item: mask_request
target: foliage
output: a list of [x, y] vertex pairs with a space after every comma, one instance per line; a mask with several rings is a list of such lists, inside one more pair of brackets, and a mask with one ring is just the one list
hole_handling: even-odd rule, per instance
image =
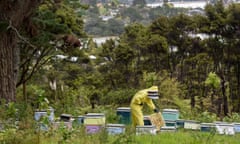
[[[116, 4], [114, 4], [111, 8], [107, 8], [107, 4], [103, 4], [103, 6], [99, 7], [94, 6], [90, 7], [86, 14], [86, 17], [85, 30], [89, 35], [102, 36], [106, 36], [119, 35], [123, 33], [124, 26], [130, 24], [134, 22], [140, 23], [146, 25], [151, 24], [152, 21], [156, 19], [160, 16], [174, 16], [180, 13], [188, 12], [187, 11], [187, 9], [170, 7], [162, 7], [152, 8], [150, 9], [145, 6], [143, 6], [147, 3], [143, 0], [139, 1], [140, 0], [136, 0], [131, 7], [119, 7], [119, 6], [115, 8]], [[108, 21], [104, 21], [98, 17], [107, 16], [111, 16], [110, 14], [112, 9], [118, 9], [119, 13]], [[104, 15], [99, 14], [99, 11], [104, 7], [106, 11]], [[113, 26], [111, 21], [116, 21]], [[112, 3], [116, 3], [115, 1]]]
[[208, 75], [207, 79], [206, 79], [205, 83], [207, 86], [211, 86], [211, 87], [216, 89], [220, 87], [220, 79], [214, 72], [210, 72]]
[[224, 117], [223, 120], [223, 121], [230, 122], [240, 122], [240, 117], [239, 113], [232, 113], [232, 114]]
[[205, 111], [205, 112], [200, 113], [200, 114], [197, 120], [199, 120], [201, 122], [206, 122], [211, 123], [218, 120], [217, 117], [217, 115], [216, 114]]
[[[138, 23], [132, 23], [123, 29], [124, 24], [121, 23], [121, 19], [108, 21], [111, 27], [116, 26], [112, 31], [119, 30], [120, 38], [108, 40], [100, 46], [94, 44], [93, 40], [86, 40], [87, 46], [79, 52], [69, 53], [65, 59], [56, 58], [48, 60], [46, 65], [33, 74], [36, 76], [26, 83], [27, 102], [32, 104], [35, 109], [38, 105], [37, 101], [46, 102], [44, 98], [49, 99], [49, 105], [53, 106], [57, 111], [57, 115], [66, 112], [74, 115], [83, 114], [90, 111], [99, 112], [104, 111], [103, 106], [110, 105], [109, 109], [119, 106], [129, 106], [131, 98], [137, 90], [156, 84], [159, 88], [160, 98], [156, 104], [161, 108], [176, 108], [180, 110], [183, 118], [188, 118], [197, 119], [201, 121], [212, 121], [218, 119], [215, 114], [219, 117], [228, 106], [234, 112], [239, 112], [239, 69], [240, 65], [238, 59], [239, 55], [238, 44], [239, 46], [238, 33], [238, 21], [233, 18], [237, 17], [238, 11], [233, 4], [227, 11], [220, 5], [207, 7], [207, 16], [190, 16], [182, 14], [171, 17], [162, 16], [154, 21], [148, 26]], [[42, 16], [38, 22], [45, 32], [48, 30], [54, 33], [55, 26], [64, 31], [68, 30], [74, 33], [78, 30], [82, 31], [81, 26], [76, 28], [77, 22], [73, 17], [70, 19], [68, 13], [74, 12], [67, 6], [66, 13], [60, 9], [56, 15], [51, 8], [43, 5], [38, 13]], [[41, 43], [51, 38], [52, 34], [44, 33], [47, 34], [35, 38], [40, 40], [32, 42], [39, 42], [48, 47], [49, 43]], [[94, 16], [88, 23], [95, 26], [100, 19]], [[57, 54], [66, 54], [58, 50], [46, 56], [50, 57]], [[112, 122], [117, 119], [111, 111], [108, 111], [112, 114], [108, 119]], [[18, 92], [19, 101], [23, 101], [22, 93]], [[64, 23], [63, 27], [55, 25], [60, 21]], [[71, 29], [64, 29], [65, 24], [70, 25]], [[89, 55], [94, 55], [97, 59], [89, 59]], [[78, 59], [75, 61], [70, 61], [74, 55]], [[197, 36], [200, 33], [207, 35], [206, 37]], [[128, 10], [137, 13], [136, 9], [133, 8]], [[91, 108], [93, 102], [97, 107]], [[230, 121], [229, 117], [225, 117], [226, 121]], [[56, 86], [53, 90], [53, 82]], [[224, 99], [227, 94], [228, 100]], [[232, 119], [237, 120], [234, 115]], [[80, 31], [79, 35], [83, 36]], [[54, 48], [53, 44], [50, 48]]]
[[114, 90], [113, 92], [113, 90], [106, 93], [106, 95], [102, 97], [101, 102], [104, 104], [112, 104], [114, 103], [116, 105], [129, 105], [129, 103], [131, 100], [131, 99], [136, 92], [136, 90], [134, 89], [120, 89], [118, 90]]

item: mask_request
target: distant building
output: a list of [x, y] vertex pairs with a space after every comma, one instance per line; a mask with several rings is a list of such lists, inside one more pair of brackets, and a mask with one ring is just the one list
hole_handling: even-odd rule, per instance
[[134, 0], [119, 0], [120, 5], [121, 4], [128, 5], [132, 5], [133, 1]]

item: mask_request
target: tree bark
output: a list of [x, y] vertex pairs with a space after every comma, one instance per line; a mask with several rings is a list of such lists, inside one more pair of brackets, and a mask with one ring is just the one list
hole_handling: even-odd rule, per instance
[[223, 108], [224, 116], [227, 116], [229, 112], [228, 103], [228, 98], [226, 94], [226, 81], [224, 76], [220, 77], [222, 78], [221, 81], [221, 87], [223, 98]]
[[18, 69], [19, 57], [19, 48], [17, 44], [19, 38], [22, 39], [20, 32], [20, 28], [21, 29], [25, 19], [29, 18], [31, 15], [34, 9], [40, 4], [40, 0], [1, 0], [0, 3], [0, 37], [0, 99], [4, 99], [8, 102], [17, 100], [16, 99], [16, 86]]
[[0, 37], [1, 37], [0, 42], [0, 97], [1, 99], [5, 99], [7, 102], [11, 101], [15, 101], [16, 83], [14, 69], [14, 51], [16, 47], [16, 37], [14, 33], [12, 32], [8, 32], [10, 33], [1, 34]]

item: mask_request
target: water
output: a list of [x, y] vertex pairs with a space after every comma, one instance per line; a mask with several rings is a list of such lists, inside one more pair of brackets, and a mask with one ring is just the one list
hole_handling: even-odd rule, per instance
[[[168, 3], [173, 5], [173, 7], [180, 8], [200, 8], [204, 9], [205, 5], [206, 7], [207, 1], [188, 1], [186, 2], [182, 1], [178, 1], [176, 2], [168, 2]], [[155, 8], [163, 5], [163, 2], [159, 2], [161, 3], [157, 3], [147, 4], [148, 7]]]

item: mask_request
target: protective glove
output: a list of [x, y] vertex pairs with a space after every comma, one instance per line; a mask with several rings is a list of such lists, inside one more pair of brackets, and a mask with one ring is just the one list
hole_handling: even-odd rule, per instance
[[159, 113], [159, 111], [156, 107], [154, 110], [155, 113]]

